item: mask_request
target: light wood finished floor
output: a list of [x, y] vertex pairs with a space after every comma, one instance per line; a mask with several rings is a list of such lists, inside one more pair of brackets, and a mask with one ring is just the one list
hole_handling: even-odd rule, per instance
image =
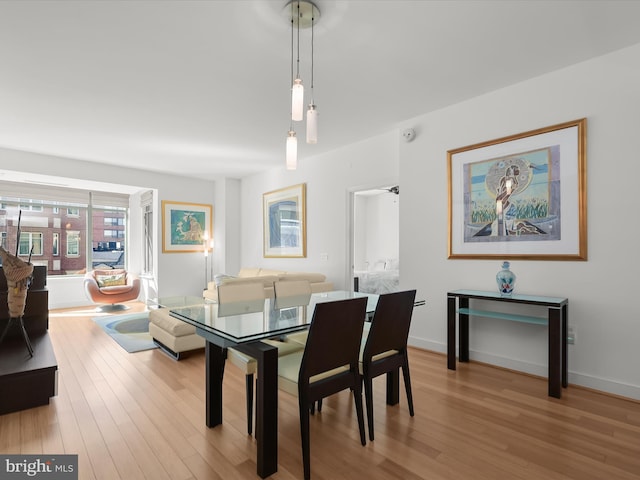
[[[311, 418], [312, 477], [317, 480], [354, 479], [510, 479], [640, 479], [640, 403], [569, 386], [560, 400], [548, 397], [546, 380], [474, 363], [459, 366], [457, 372], [447, 371], [445, 356], [412, 348], [410, 358], [416, 417], [410, 418], [404, 395], [399, 406], [386, 407], [383, 377], [375, 385], [376, 441], [360, 446], [352, 399], [347, 391], [325, 400], [322, 412]], [[131, 480], [144, 479], [255, 479], [255, 440], [246, 435], [245, 416], [244, 375], [228, 364], [224, 380], [224, 425], [210, 430], [204, 426], [204, 356], [201, 351], [176, 363], [158, 350], [128, 354], [89, 319], [97, 314], [88, 308], [51, 311], [50, 333], [59, 364], [58, 394], [48, 406], [0, 416], [0, 454], [79, 454], [79, 479]], [[302, 479], [297, 400], [280, 392], [279, 429], [279, 471], [271, 479]], [[143, 305], [134, 304], [130, 312], [144, 309]]]

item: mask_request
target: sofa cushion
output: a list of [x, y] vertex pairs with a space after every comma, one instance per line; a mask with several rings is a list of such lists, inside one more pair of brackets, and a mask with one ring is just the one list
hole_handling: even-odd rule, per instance
[[265, 288], [269, 287], [273, 287], [273, 283], [278, 280], [278, 276], [264, 275], [266, 276], [244, 277], [233, 277], [227, 278], [220, 284], [224, 284], [251, 283], [262, 283]]
[[297, 272], [288, 272], [279, 276], [281, 281], [292, 281], [307, 280], [311, 283], [320, 283], [326, 281], [326, 275], [319, 273]]
[[117, 285], [101, 287], [100, 292], [101, 294], [110, 295], [118, 295], [129, 292], [134, 289], [133, 285], [124, 284], [122, 285]]
[[169, 312], [171, 310], [165, 308], [155, 309], [149, 311], [149, 321], [165, 331], [176, 337], [187, 335], [195, 334], [196, 330], [194, 326], [180, 320], [171, 316]]
[[240, 277], [253, 277], [258, 276], [260, 269], [261, 268], [242, 268], [239, 272], [237, 276]]
[[233, 276], [224, 274], [216, 274], [215, 276], [214, 274], [213, 282], [209, 282], [210, 285], [212, 283], [217, 286], [223, 284], [227, 280], [233, 278], [238, 278]]
[[279, 276], [286, 273], [285, 271], [280, 270], [264, 269], [260, 269], [258, 275], [259, 276]]

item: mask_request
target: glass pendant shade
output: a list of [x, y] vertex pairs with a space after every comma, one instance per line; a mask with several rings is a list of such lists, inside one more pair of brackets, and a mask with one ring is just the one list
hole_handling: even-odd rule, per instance
[[309, 144], [316, 144], [318, 136], [318, 112], [315, 104], [310, 104], [307, 111], [306, 130], [306, 142]]
[[295, 170], [297, 167], [297, 139], [295, 131], [291, 130], [288, 133], [286, 144], [286, 170]]
[[296, 78], [292, 87], [292, 121], [303, 121], [304, 105], [304, 88], [302, 84], [302, 80], [300, 78]]

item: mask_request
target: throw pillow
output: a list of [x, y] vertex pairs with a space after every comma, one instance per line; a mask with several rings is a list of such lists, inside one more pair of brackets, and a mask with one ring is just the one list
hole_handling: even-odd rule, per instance
[[96, 275], [95, 277], [99, 287], [121, 286], [126, 285], [126, 274], [116, 274], [114, 275]]
[[214, 275], [214, 283], [218, 286], [224, 283], [229, 279], [231, 279], [236, 278], [236, 277], [224, 274], [218, 274]]

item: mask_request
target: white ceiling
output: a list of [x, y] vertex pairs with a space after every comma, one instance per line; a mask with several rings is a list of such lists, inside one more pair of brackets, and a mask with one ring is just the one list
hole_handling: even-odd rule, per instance
[[[284, 164], [284, 144], [289, 125], [291, 32], [284, 0], [180, 1], [112, 1], [4, 0], [0, 2], [0, 146], [15, 149], [211, 179], [221, 175], [239, 177]], [[315, 30], [315, 98], [320, 114], [319, 144], [311, 146], [299, 141], [299, 161], [390, 130], [409, 118], [554, 70], [640, 42], [640, 1], [569, 1], [557, 0], [483, 1], [316, 0], [322, 14]], [[309, 88], [309, 30], [301, 31], [301, 77]], [[304, 139], [303, 126], [297, 126], [298, 137]]]

